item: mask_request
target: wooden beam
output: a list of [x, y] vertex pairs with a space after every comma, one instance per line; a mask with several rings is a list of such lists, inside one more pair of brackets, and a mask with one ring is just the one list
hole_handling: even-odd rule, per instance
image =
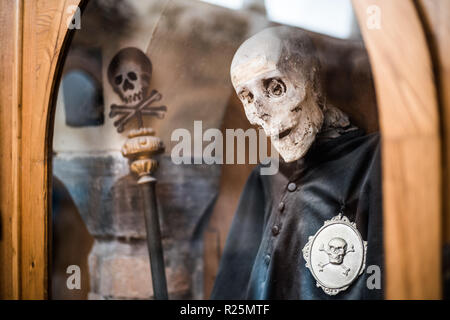
[[21, 50], [21, 1], [17, 0], [0, 1], [0, 37], [1, 41], [0, 52], [0, 134], [0, 250], [0, 299], [16, 299], [20, 298], [19, 267], [19, 212], [19, 174], [20, 158], [19, 154], [20, 142], [20, 88], [21, 76], [20, 72]]
[[[437, 98], [430, 56], [422, 25], [412, 0], [352, 0], [370, 59], [376, 87], [382, 140], [383, 190], [383, 205], [386, 279], [385, 281], [386, 299], [437, 299], [441, 297], [441, 173], [441, 144]], [[379, 13], [380, 29], [374, 28], [373, 22], [375, 12]]]
[[444, 162], [443, 183], [444, 214], [443, 219], [443, 239], [446, 244], [450, 244], [450, 53], [450, 1], [418, 0], [418, 7], [426, 30], [429, 47], [432, 53], [433, 63], [439, 96], [440, 108], [442, 116], [441, 120], [443, 136], [443, 158]]
[[20, 267], [21, 299], [44, 299], [48, 297], [49, 202], [50, 196], [49, 172], [52, 130], [53, 112], [51, 108], [55, 98], [58, 78], [54, 76], [62, 63], [61, 54], [68, 32], [69, 19], [73, 13], [68, 6], [79, 5], [79, 0], [37, 0], [33, 1], [23, 1], [23, 21], [22, 98], [21, 120], [22, 124], [20, 156], [21, 156], [20, 177], [20, 207], [21, 217], [20, 248], [19, 252], [21, 259]]

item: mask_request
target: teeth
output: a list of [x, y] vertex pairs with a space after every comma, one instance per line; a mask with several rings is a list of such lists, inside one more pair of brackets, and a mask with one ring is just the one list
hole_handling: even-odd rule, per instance
[[123, 101], [127, 104], [129, 104], [133, 102], [137, 102], [142, 100], [143, 93], [142, 89], [140, 92], [133, 94], [130, 95], [123, 98]]

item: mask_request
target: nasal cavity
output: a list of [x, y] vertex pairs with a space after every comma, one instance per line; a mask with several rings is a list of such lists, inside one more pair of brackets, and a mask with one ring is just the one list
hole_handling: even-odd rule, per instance
[[134, 85], [130, 82], [129, 83], [128, 79], [125, 79], [123, 87], [123, 91], [132, 90], [134, 89]]

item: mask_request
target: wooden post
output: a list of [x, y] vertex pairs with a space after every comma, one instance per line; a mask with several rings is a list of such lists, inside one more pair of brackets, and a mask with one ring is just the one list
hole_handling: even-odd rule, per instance
[[[429, 52], [421, 22], [412, 0], [353, 0], [360, 27], [369, 55], [375, 82], [379, 111], [382, 145], [383, 206], [386, 277], [385, 281], [386, 297], [390, 299], [437, 299], [441, 297], [441, 215], [442, 211], [441, 182], [441, 146], [440, 127], [436, 91]], [[379, 19], [379, 26], [376, 22], [372, 19]]]

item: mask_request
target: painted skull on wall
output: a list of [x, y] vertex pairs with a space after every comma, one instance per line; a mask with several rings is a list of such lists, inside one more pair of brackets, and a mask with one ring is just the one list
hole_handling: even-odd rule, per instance
[[123, 105], [111, 104], [110, 109], [109, 118], [119, 117], [114, 123], [119, 133], [124, 131], [125, 125], [135, 118], [139, 129], [144, 127], [144, 123], [143, 116], [150, 116], [162, 118], [167, 110], [166, 106], [152, 106], [153, 103], [162, 100], [162, 94], [155, 89], [150, 91], [150, 83], [152, 75], [152, 63], [145, 53], [137, 48], [129, 47], [120, 50], [112, 59], [108, 68], [108, 76], [109, 82], [113, 89], [123, 101]]
[[244, 107], [247, 118], [253, 124], [261, 126], [269, 137], [277, 150], [286, 162], [291, 162], [303, 157], [310, 147], [321, 128], [324, 121], [324, 111], [322, 107], [321, 91], [319, 77], [319, 65], [311, 39], [303, 32], [297, 29], [286, 27], [276, 27], [263, 30], [243, 43], [236, 53], [233, 59], [230, 72], [233, 85]]
[[112, 59], [108, 69], [108, 80], [114, 90], [125, 104], [133, 104], [142, 100], [148, 95], [149, 91], [150, 80], [152, 75], [152, 65], [149, 58], [140, 50], [132, 47], [128, 47], [119, 51]]

